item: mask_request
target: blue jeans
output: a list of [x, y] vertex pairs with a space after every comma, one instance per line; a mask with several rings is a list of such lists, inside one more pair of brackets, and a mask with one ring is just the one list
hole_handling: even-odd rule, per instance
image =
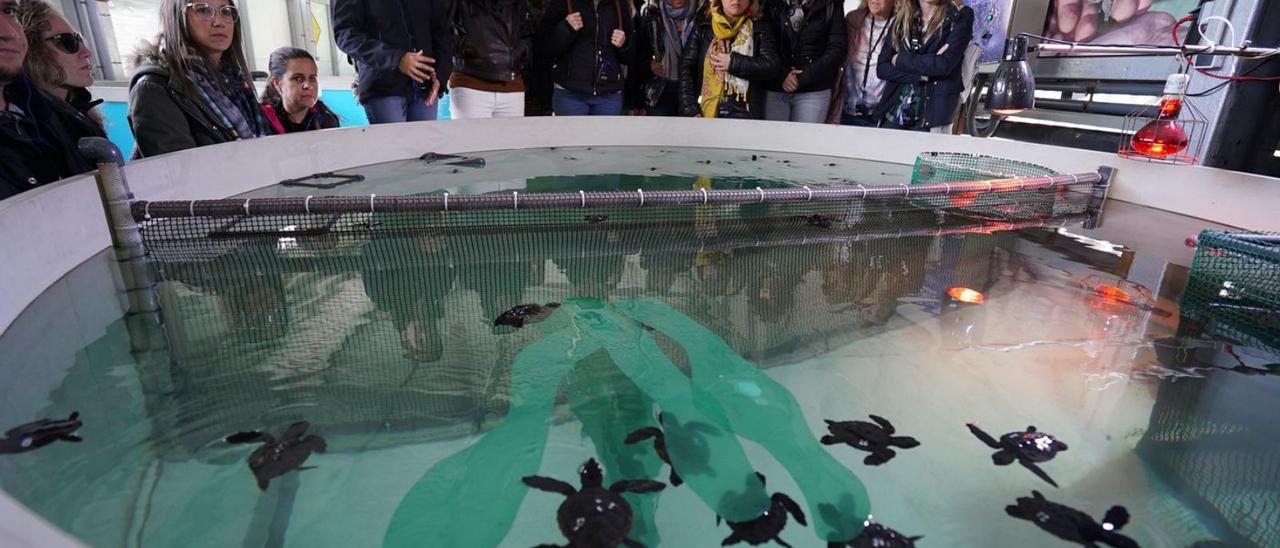
[[555, 88], [553, 98], [553, 111], [556, 116], [617, 116], [622, 114], [622, 92], [617, 92], [604, 95], [594, 96], [565, 89]]
[[825, 119], [831, 98], [831, 90], [822, 90], [813, 92], [797, 93], [787, 93], [768, 91], [765, 108], [765, 116], [766, 120], [817, 123], [822, 123]]
[[386, 96], [374, 98], [364, 101], [362, 105], [371, 124], [425, 121], [436, 120], [439, 101], [428, 107], [425, 103], [425, 98], [415, 91], [414, 96]]

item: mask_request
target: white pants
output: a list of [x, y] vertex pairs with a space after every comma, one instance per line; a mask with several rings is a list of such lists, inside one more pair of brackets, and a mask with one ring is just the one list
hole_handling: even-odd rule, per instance
[[463, 87], [451, 88], [450, 110], [452, 119], [523, 117], [525, 104], [525, 92], [500, 93], [488, 92]]

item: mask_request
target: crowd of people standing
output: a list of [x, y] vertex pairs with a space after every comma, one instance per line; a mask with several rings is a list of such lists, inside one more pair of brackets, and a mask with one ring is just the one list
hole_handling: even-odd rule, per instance
[[[442, 97], [449, 94], [453, 118], [596, 115], [686, 116], [826, 123], [926, 131], [952, 123], [964, 85], [961, 66], [972, 37], [973, 11], [958, 0], [867, 0], [849, 13], [841, 0], [331, 0], [336, 45], [356, 68], [355, 93], [371, 124], [434, 120]], [[286, 46], [271, 53], [266, 91], [258, 97], [244, 50], [241, 16], [234, 0], [161, 0], [159, 34], [134, 53], [128, 119], [136, 142], [135, 159], [243, 139], [337, 127], [341, 119], [319, 99], [318, 65], [307, 51]], [[0, 198], [93, 168], [74, 146], [80, 137], [106, 135], [88, 91], [93, 82], [90, 50], [62, 16], [43, 0], [0, 0], [0, 183]]]

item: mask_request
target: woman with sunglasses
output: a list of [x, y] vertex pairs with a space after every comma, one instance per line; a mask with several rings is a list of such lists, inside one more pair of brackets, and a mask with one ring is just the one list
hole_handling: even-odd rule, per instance
[[29, 46], [24, 63], [24, 71], [41, 90], [58, 99], [65, 100], [86, 117], [82, 123], [94, 126], [101, 132], [101, 116], [93, 109], [103, 101], [93, 100], [88, 89], [94, 82], [89, 49], [79, 34], [74, 31], [66, 20], [47, 3], [41, 0], [26, 0], [19, 7], [19, 22], [23, 27]]
[[877, 76], [886, 83], [873, 117], [881, 127], [922, 131], [951, 124], [958, 107], [960, 95], [964, 88], [961, 64], [973, 34], [974, 11], [959, 0], [896, 0], [896, 17], [891, 23], [890, 40], [880, 53], [877, 66]]
[[274, 134], [255, 96], [242, 45], [242, 30], [238, 9], [231, 0], [212, 0], [193, 2], [185, 0], [162, 0], [160, 11], [161, 30], [154, 43], [148, 43], [136, 53], [135, 62], [138, 68], [133, 77], [130, 90], [129, 119], [137, 144], [133, 157], [148, 157], [197, 147]]

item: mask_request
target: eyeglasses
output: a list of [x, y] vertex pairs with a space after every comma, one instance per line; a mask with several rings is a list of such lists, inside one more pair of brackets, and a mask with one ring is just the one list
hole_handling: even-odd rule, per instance
[[47, 41], [53, 42], [57, 47], [66, 53], [72, 55], [79, 53], [84, 44], [84, 39], [80, 34], [73, 32], [67, 32], [54, 35], [45, 39]]
[[227, 5], [217, 8], [208, 3], [200, 3], [189, 3], [185, 6], [192, 10], [198, 18], [205, 20], [212, 20], [216, 14], [220, 15], [224, 18], [237, 23], [239, 18], [238, 9], [232, 5]]

